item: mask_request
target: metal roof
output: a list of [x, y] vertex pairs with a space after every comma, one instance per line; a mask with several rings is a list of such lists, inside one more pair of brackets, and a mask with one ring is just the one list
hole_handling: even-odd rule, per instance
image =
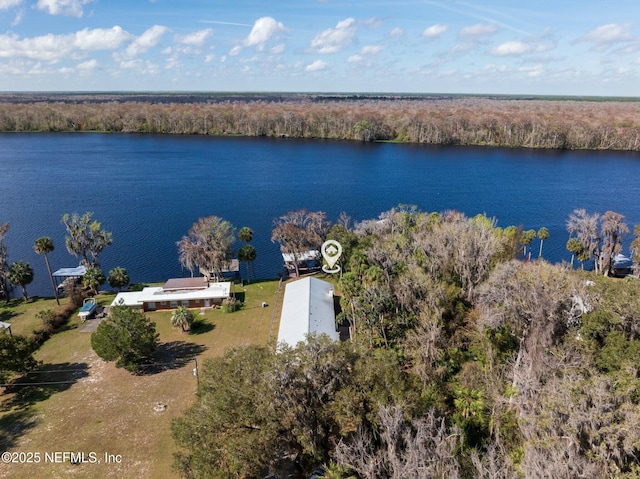
[[301, 341], [306, 341], [308, 334], [319, 335], [325, 334], [335, 341], [339, 341], [339, 334], [336, 329], [335, 320], [334, 297], [334, 288], [331, 283], [312, 277], [304, 277], [286, 285], [282, 308], [278, 337], [278, 342], [294, 347]]
[[86, 266], [80, 265], [76, 267], [61, 268], [54, 272], [51, 276], [58, 277], [75, 277], [84, 276], [87, 270]]

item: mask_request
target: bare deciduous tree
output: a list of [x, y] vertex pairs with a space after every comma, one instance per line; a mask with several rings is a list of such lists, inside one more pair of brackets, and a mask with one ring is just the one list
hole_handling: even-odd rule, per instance
[[274, 228], [272, 232], [271, 240], [280, 244], [280, 248], [282, 252], [292, 255], [294, 259], [294, 265], [297, 275], [299, 271], [298, 263], [307, 251], [314, 250], [319, 250], [326, 237], [330, 227], [330, 223], [326, 219], [326, 213], [321, 211], [313, 212], [309, 212], [304, 209], [292, 211], [274, 220]]
[[62, 222], [65, 226], [67, 231], [67, 235], [65, 239], [66, 248], [70, 254], [81, 258], [81, 263], [88, 267], [91, 266], [98, 266], [98, 256], [106, 247], [112, 244], [112, 233], [103, 230], [100, 221], [92, 220], [93, 212], [86, 212], [81, 216], [76, 213], [62, 215]]
[[215, 277], [220, 278], [224, 269], [227, 268], [233, 255], [233, 245], [235, 241], [235, 229], [231, 223], [217, 216], [199, 218], [190, 229], [187, 235], [177, 242], [179, 253], [179, 258], [182, 265], [191, 271], [192, 276], [197, 265]]
[[396, 406], [379, 408], [380, 426], [380, 434], [378, 439], [372, 432], [361, 428], [351, 441], [339, 443], [336, 449], [336, 459], [338, 463], [346, 465], [352, 469], [363, 479], [419, 479], [442, 478], [454, 479], [460, 477], [460, 467], [455, 454], [462, 434], [455, 426], [452, 431], [446, 428], [444, 418], [438, 417], [432, 409], [423, 417], [409, 421], [405, 418], [403, 410]]
[[[598, 259], [600, 252], [601, 240], [598, 229], [598, 223], [600, 216], [598, 213], [591, 215], [587, 213], [585, 209], [575, 209], [569, 216], [566, 222], [566, 226], [567, 230], [571, 236], [575, 236], [580, 242], [585, 256], [589, 258]], [[596, 262], [596, 269], [599, 265], [598, 260]]]

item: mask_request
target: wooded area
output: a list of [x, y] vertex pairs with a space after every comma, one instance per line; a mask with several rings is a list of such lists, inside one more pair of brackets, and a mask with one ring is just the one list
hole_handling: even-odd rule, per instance
[[639, 151], [640, 147], [640, 102], [618, 100], [526, 98], [461, 96], [447, 97], [442, 96], [269, 94], [5, 94], [0, 96], [0, 132], [69, 132], [82, 131], [200, 135], [232, 135], [331, 139], [369, 141], [391, 141], [446, 145], [473, 145], [565, 149], [598, 149]]
[[[540, 256], [534, 261], [525, 252], [534, 237], [514, 227], [500, 228], [484, 214], [469, 218], [459, 212], [427, 213], [402, 205], [352, 227], [345, 216], [327, 234], [343, 247], [341, 276], [335, 280], [341, 308], [338, 319], [349, 325], [351, 341], [333, 343], [326, 338], [312, 338], [294, 348], [238, 347], [203, 365], [196, 403], [173, 424], [173, 435], [179, 448], [174, 467], [185, 477], [267, 477], [272, 479], [290, 476], [292, 468], [307, 474], [323, 463], [325, 478], [341, 479], [474, 478], [490, 479], [536, 478], [637, 478], [640, 473], [640, 384], [637, 361], [640, 350], [640, 282], [637, 277], [617, 278], [548, 263]], [[567, 220], [567, 230], [589, 250], [595, 221], [598, 239], [590, 256], [598, 258], [627, 226], [621, 216], [611, 211], [601, 217], [576, 209]], [[283, 226], [282, 219], [301, 217], [303, 212], [291, 212], [274, 223], [274, 232]]]

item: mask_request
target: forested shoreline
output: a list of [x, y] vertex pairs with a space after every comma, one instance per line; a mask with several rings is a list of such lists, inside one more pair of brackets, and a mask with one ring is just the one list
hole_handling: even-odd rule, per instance
[[618, 100], [525, 98], [458, 96], [329, 95], [191, 94], [6, 94], [0, 95], [0, 132], [104, 132], [223, 136], [228, 135], [367, 141], [389, 141], [441, 145], [495, 146], [505, 147], [640, 151], [640, 102]]

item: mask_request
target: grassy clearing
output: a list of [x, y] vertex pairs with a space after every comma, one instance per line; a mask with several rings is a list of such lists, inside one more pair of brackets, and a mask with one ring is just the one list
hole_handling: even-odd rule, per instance
[[[185, 334], [169, 325], [170, 312], [149, 313], [149, 317], [155, 321], [161, 342], [157, 357], [160, 364], [143, 375], [135, 376], [99, 359], [90, 348], [90, 334], [81, 331], [84, 326], [75, 315], [66, 329], [55, 335], [44, 344], [36, 355], [45, 365], [40, 373], [29, 375], [19, 381], [62, 382], [66, 384], [17, 387], [0, 394], [0, 451], [40, 453], [40, 464], [2, 464], [0, 471], [1, 478], [28, 478], [37, 477], [60, 478], [76, 477], [83, 478], [177, 478], [171, 469], [175, 447], [170, 434], [171, 420], [182, 413], [193, 401], [196, 388], [196, 379], [192, 372], [196, 357], [199, 363], [207, 358], [218, 356], [231, 347], [244, 344], [268, 344], [271, 329], [277, 333], [279, 310], [272, 327], [277, 281], [270, 281], [235, 287], [237, 295], [244, 295], [245, 307], [236, 313], [225, 313], [220, 310], [207, 310], [204, 315], [197, 314], [192, 334]], [[42, 309], [55, 306], [54, 300], [40, 300], [0, 309], [0, 316], [12, 323], [13, 334], [30, 334], [39, 324], [35, 314]], [[68, 459], [62, 463], [47, 462], [44, 454], [57, 451], [84, 453], [87, 461], [94, 456], [100, 463], [71, 464]], [[99, 302], [103, 304], [110, 302], [114, 295], [101, 295]], [[105, 454], [110, 454], [121, 462], [105, 463]], [[155, 410], [159, 404], [166, 408], [161, 411]], [[260, 307], [264, 300], [270, 307]]]

